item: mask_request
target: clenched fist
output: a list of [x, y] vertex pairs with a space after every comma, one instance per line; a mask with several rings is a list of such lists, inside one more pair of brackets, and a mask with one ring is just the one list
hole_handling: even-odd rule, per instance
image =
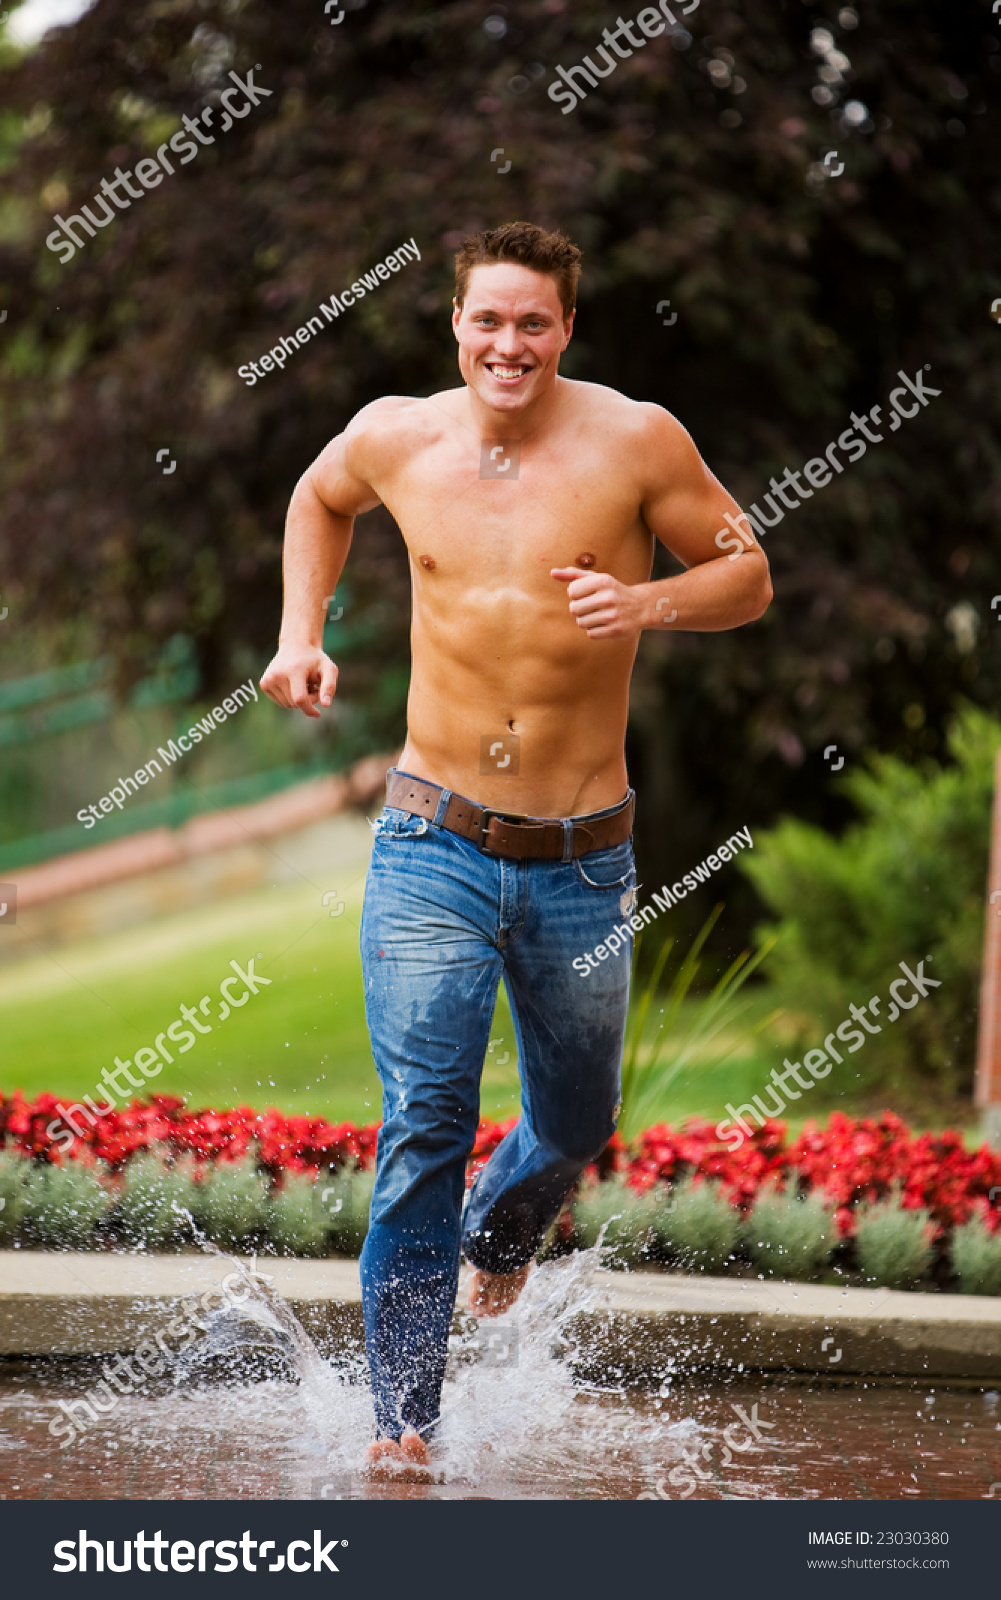
[[277, 704], [287, 709], [299, 708], [308, 717], [319, 717], [318, 704], [329, 707], [337, 689], [338, 667], [317, 645], [283, 643], [260, 680], [261, 689]]
[[649, 602], [644, 598], [647, 585], [631, 586], [623, 584], [610, 575], [573, 567], [550, 570], [554, 579], [568, 583], [569, 611], [578, 624], [592, 640], [632, 638], [649, 624], [645, 613]]

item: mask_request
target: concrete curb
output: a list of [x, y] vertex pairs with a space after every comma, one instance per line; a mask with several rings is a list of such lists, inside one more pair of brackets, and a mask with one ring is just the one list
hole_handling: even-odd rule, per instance
[[608, 1371], [618, 1363], [624, 1377], [652, 1377], [696, 1368], [890, 1377], [1001, 1378], [1001, 1298], [859, 1289], [741, 1279], [702, 1278], [647, 1273], [601, 1274], [611, 1291], [606, 1331], [595, 1317], [582, 1329], [581, 1352], [585, 1372]]
[[[597, 1377], [655, 1378], [696, 1368], [890, 1377], [1001, 1379], [1001, 1298], [899, 1292], [637, 1272], [628, 1274], [601, 1271], [594, 1279], [607, 1308], [580, 1314], [567, 1329], [578, 1370]], [[76, 1356], [125, 1352], [179, 1314], [186, 1298], [217, 1290], [235, 1266], [231, 1258], [207, 1256], [135, 1256], [3, 1250], [0, 1254], [0, 1356]], [[289, 1303], [322, 1352], [361, 1346], [362, 1329], [358, 1262], [346, 1260], [303, 1261], [261, 1258], [256, 1265]]]

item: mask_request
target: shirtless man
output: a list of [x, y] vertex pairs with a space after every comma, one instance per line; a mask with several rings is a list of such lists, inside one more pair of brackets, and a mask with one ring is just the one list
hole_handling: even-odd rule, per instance
[[[360, 931], [368, 1026], [385, 1102], [370, 1223], [361, 1263], [366, 1335], [378, 1436], [368, 1455], [376, 1470], [422, 1469], [436, 1425], [462, 1250], [474, 1269], [469, 1305], [479, 1315], [501, 1314], [519, 1294], [538, 1246], [580, 1171], [602, 1151], [615, 1127], [631, 957], [625, 940], [582, 981], [571, 962], [628, 918], [635, 898], [632, 811], [624, 754], [630, 675], [643, 629], [722, 631], [759, 618], [772, 597], [766, 558], [748, 531], [742, 560], [721, 555], [715, 536], [740, 509], [705, 466], [687, 432], [663, 408], [557, 374], [573, 329], [580, 251], [565, 237], [519, 222], [467, 239], [457, 254], [453, 322], [463, 386], [422, 399], [388, 397], [366, 406], [305, 472], [290, 502], [284, 554], [285, 597], [279, 651], [260, 681], [273, 701], [314, 717], [334, 699], [338, 669], [322, 650], [325, 598], [334, 592], [349, 551], [355, 516], [383, 503], [396, 519], [409, 552], [414, 593], [407, 741], [377, 824]], [[479, 1084], [498, 984], [503, 976], [516, 1024], [522, 1091], [521, 1118], [479, 1175], [463, 1211], [464, 1171], [478, 1121]], [[688, 570], [650, 583], [655, 538]]]

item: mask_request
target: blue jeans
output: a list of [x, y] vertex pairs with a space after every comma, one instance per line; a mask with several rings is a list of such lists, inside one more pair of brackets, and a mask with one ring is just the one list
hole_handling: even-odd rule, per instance
[[[367, 1022], [384, 1098], [370, 1226], [360, 1263], [365, 1327], [378, 1434], [395, 1439], [409, 1426], [429, 1437], [438, 1417], [462, 1249], [471, 1263], [490, 1272], [511, 1272], [531, 1260], [579, 1173], [601, 1152], [615, 1129], [630, 972], [630, 939], [583, 977], [571, 963], [627, 920], [636, 895], [632, 841], [570, 861], [514, 861], [493, 856], [426, 819], [387, 806], [378, 818], [363, 911], [361, 939]], [[480, 1080], [500, 977], [504, 978], [517, 1035], [522, 1093], [520, 1119], [479, 1173], [463, 1218], [464, 1174], [478, 1124]]]

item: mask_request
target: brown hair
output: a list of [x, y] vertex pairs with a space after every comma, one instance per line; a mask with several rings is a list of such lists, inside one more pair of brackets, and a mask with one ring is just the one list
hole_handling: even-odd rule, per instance
[[463, 306], [471, 272], [475, 266], [506, 261], [514, 262], [555, 279], [565, 318], [569, 317], [575, 308], [583, 253], [569, 238], [559, 232], [546, 231], [528, 222], [513, 222], [497, 228], [466, 237], [455, 256], [455, 298], [460, 311]]

